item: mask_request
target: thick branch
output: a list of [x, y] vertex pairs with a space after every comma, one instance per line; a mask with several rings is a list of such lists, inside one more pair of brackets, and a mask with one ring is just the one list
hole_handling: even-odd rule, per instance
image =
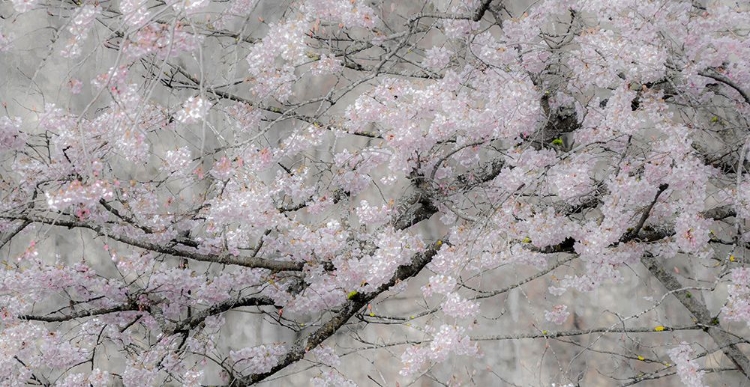
[[492, 0], [483, 0], [478, 8], [475, 12], [473, 19], [473, 21], [477, 22], [481, 20], [487, 10], [488, 10]]

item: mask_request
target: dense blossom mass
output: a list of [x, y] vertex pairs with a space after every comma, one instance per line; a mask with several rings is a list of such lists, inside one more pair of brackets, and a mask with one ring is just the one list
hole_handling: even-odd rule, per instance
[[740, 385], [750, 380], [750, 228], [750, 4], [720, 0], [549, 0], [531, 1], [471, 0], [297, 0], [277, 3], [252, 0], [93, 1], [14, 0], [0, 5], [1, 114], [0, 119], [0, 378], [4, 385], [93, 386], [308, 384], [318, 386], [391, 385], [677, 385]]

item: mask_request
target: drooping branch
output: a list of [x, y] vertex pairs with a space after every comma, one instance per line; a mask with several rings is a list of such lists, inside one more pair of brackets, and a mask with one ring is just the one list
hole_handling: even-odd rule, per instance
[[750, 104], [750, 94], [743, 88], [738, 84], [727, 77], [719, 73], [714, 70], [703, 70], [698, 72], [699, 75], [713, 79], [723, 83], [728, 86], [735, 90], [742, 96], [746, 103]]

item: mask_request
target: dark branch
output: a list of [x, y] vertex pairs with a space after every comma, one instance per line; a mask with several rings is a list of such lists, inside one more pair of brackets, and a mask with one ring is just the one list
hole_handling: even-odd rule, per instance
[[239, 299], [234, 298], [212, 306], [195, 314], [193, 317], [188, 320], [181, 322], [174, 330], [175, 333], [180, 332], [194, 328], [199, 325], [208, 317], [222, 313], [237, 308], [249, 306], [270, 306], [274, 305], [274, 301], [267, 297], [244, 297]]
[[0, 239], [0, 248], [4, 247], [7, 243], [11, 240], [19, 233], [29, 225], [33, 222], [24, 220], [20, 225]]
[[140, 309], [136, 303], [128, 303], [108, 308], [89, 310], [84, 310], [73, 313], [54, 316], [26, 315], [19, 316], [20, 319], [32, 321], [49, 322], [61, 322], [68, 321], [80, 318], [88, 317], [107, 314], [126, 311], [136, 311]]
[[750, 94], [741, 87], [741, 86], [725, 76], [716, 72], [715, 70], [704, 70], [698, 72], [699, 75], [713, 79], [723, 83], [730, 87], [734, 89], [742, 96], [746, 103], [750, 104]]
[[656, 203], [660, 195], [668, 188], [668, 184], [665, 183], [660, 185], [656, 194], [654, 198], [648, 207], [644, 211], [638, 223], [635, 228], [631, 231], [622, 236], [620, 240], [621, 243], [625, 243], [630, 241], [636, 238], [640, 232], [649, 216], [651, 211]]
[[487, 10], [488, 10], [492, 0], [483, 0], [480, 5], [476, 11], [472, 20], [476, 22], [480, 21], [483, 17]]

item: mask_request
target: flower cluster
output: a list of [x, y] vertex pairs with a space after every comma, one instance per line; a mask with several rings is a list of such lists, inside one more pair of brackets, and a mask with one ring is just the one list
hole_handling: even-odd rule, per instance
[[355, 209], [357, 216], [362, 224], [370, 225], [383, 223], [389, 220], [393, 210], [390, 206], [384, 204], [379, 207], [371, 206], [368, 201], [362, 200], [359, 206]]
[[362, 1], [354, 0], [308, 0], [303, 4], [302, 11], [312, 20], [318, 19], [325, 20], [332, 22], [339, 22], [345, 27], [355, 27], [370, 28], [374, 27], [378, 20], [373, 9]]
[[39, 0], [13, 0], [13, 5], [15, 10], [20, 13], [24, 13], [29, 11], [33, 9], [36, 5], [38, 1]]
[[176, 120], [184, 124], [191, 124], [199, 122], [204, 119], [210, 107], [210, 103], [202, 97], [191, 96], [190, 98], [183, 103], [182, 109], [177, 112], [175, 116]]
[[692, 387], [705, 387], [702, 381], [705, 371], [699, 371], [699, 367], [697, 363], [693, 358], [694, 352], [690, 346], [686, 342], [682, 342], [679, 346], [668, 351], [668, 354], [677, 367], [677, 374], [685, 386]]
[[96, 18], [101, 12], [101, 7], [98, 5], [85, 4], [78, 12], [74, 18], [72, 19], [70, 27], [68, 29], [73, 36], [61, 53], [62, 56], [72, 58], [79, 56], [81, 53], [81, 44], [86, 38], [89, 30], [91, 29]]
[[71, 78], [68, 84], [70, 88], [71, 93], [74, 94], [78, 94], [82, 91], [83, 83], [83, 82], [78, 79], [74, 78]]
[[[97, 89], [108, 87], [110, 91], [116, 92], [117, 90], [126, 88], [127, 84], [128, 68], [124, 65], [122, 66], [109, 68], [107, 72], [98, 75], [91, 80], [91, 84]], [[46, 109], [50, 111], [50, 108]]]
[[311, 381], [312, 387], [355, 387], [358, 385], [351, 380], [345, 378], [341, 373], [336, 370], [332, 369], [323, 370], [319, 376], [314, 377]]
[[566, 321], [570, 314], [567, 310], [567, 305], [557, 305], [550, 311], [545, 311], [544, 315], [546, 320], [551, 322], [557, 325], [561, 325]]
[[27, 134], [21, 131], [22, 121], [20, 117], [13, 117], [12, 119], [6, 116], [0, 117], [0, 151], [16, 149], [21, 147], [26, 144]]
[[430, 69], [435, 70], [440, 70], [444, 68], [449, 64], [451, 56], [453, 55], [453, 52], [449, 50], [444, 47], [433, 47], [425, 51], [425, 58], [422, 63], [422, 65]]
[[590, 176], [592, 172], [594, 164], [590, 158], [584, 155], [581, 157], [576, 157], [567, 162], [558, 163], [551, 168], [549, 172], [549, 183], [557, 195], [563, 200], [571, 204], [578, 204], [581, 197], [589, 193], [592, 189], [592, 184], [593, 180]]
[[463, 327], [445, 324], [441, 326], [437, 332], [435, 332], [433, 340], [428, 347], [421, 347], [413, 346], [406, 349], [401, 358], [403, 367], [399, 374], [406, 376], [411, 375], [418, 372], [426, 362], [430, 361], [439, 363], [446, 361], [451, 353], [461, 356], [467, 356], [480, 357], [479, 348], [476, 343], [471, 342]]
[[114, 193], [112, 185], [105, 181], [99, 180], [85, 185], [81, 182], [76, 180], [54, 193], [46, 192], [47, 206], [54, 211], [60, 211], [74, 205], [81, 205], [85, 207], [91, 207], [97, 204], [100, 199], [110, 200], [114, 197]]
[[137, 59], [151, 54], [155, 54], [162, 59], [168, 56], [174, 56], [182, 52], [190, 52], [196, 50], [203, 40], [203, 35], [195, 35], [185, 31], [185, 28], [178, 24], [173, 26], [166, 24], [152, 22], [140, 28], [128, 38], [123, 47], [123, 52], [131, 59]]
[[321, 75], [336, 74], [341, 72], [344, 68], [341, 63], [341, 61], [330, 55], [323, 54], [320, 59], [313, 64], [311, 71], [311, 75]]
[[199, 11], [207, 6], [210, 2], [210, 0], [168, 0], [166, 3], [174, 8], [175, 11], [179, 13], [184, 12], [188, 15]]
[[340, 363], [340, 358], [336, 354], [334, 348], [326, 345], [320, 345], [312, 350], [312, 354], [316, 357], [317, 361], [323, 364], [332, 367], [337, 367]]
[[732, 269], [731, 274], [731, 283], [728, 287], [729, 297], [727, 303], [722, 309], [722, 313], [726, 319], [734, 321], [745, 321], [750, 327], [750, 268], [741, 267]]
[[177, 319], [186, 307], [194, 302], [190, 296], [194, 294], [198, 297], [198, 292], [206, 281], [205, 276], [197, 274], [191, 270], [176, 268], [164, 270], [164, 269], [158, 271], [151, 276], [148, 289], [164, 299], [161, 305], [165, 317], [170, 318]]
[[147, 0], [121, 0], [119, 6], [124, 18], [125, 23], [134, 27], [138, 26], [145, 22], [150, 16], [147, 6]]
[[201, 382], [205, 371], [188, 370], [183, 376], [183, 385], [187, 387], [199, 387], [203, 385]]
[[160, 170], [179, 176], [186, 176], [189, 172], [189, 167], [192, 161], [190, 149], [187, 147], [182, 147], [173, 151], [167, 151], [164, 159], [164, 163]]
[[428, 284], [422, 287], [422, 291], [425, 297], [429, 297], [435, 294], [448, 294], [454, 290], [457, 284], [456, 279], [448, 275], [439, 274], [430, 277]]
[[677, 218], [675, 222], [676, 242], [678, 247], [683, 251], [689, 253], [694, 253], [703, 250], [707, 245], [710, 238], [710, 227], [713, 223], [713, 219], [705, 219], [697, 215], [694, 215], [683, 212]]
[[286, 346], [280, 344], [274, 343], [272, 344], [262, 345], [254, 347], [249, 347], [236, 351], [229, 351], [230, 358], [235, 362], [234, 367], [239, 371], [246, 374], [254, 374], [267, 372], [271, 370], [287, 352]]
[[476, 31], [480, 28], [480, 23], [469, 20], [459, 20], [443, 19], [443, 25], [445, 33], [448, 38], [455, 39], [460, 39], [465, 38], [469, 35]]
[[413, 255], [422, 251], [425, 246], [419, 235], [411, 235], [404, 231], [398, 231], [391, 228], [387, 228], [377, 235], [374, 241], [373, 241], [378, 248], [374, 254], [364, 256], [357, 262], [349, 262], [355, 278], [362, 278], [367, 285], [363, 286], [361, 290], [368, 292], [377, 290], [382, 285], [388, 282], [397, 270], [399, 266], [409, 263]]
[[334, 178], [334, 183], [344, 190], [349, 191], [352, 195], [356, 195], [366, 189], [372, 181], [369, 173], [389, 158], [391, 152], [374, 148], [370, 148], [362, 150], [357, 153], [353, 154], [346, 149], [334, 156], [334, 163], [339, 168], [338, 175]]
[[310, 125], [298, 130], [296, 130], [283, 140], [275, 157], [289, 157], [294, 156], [307, 149], [320, 145], [324, 137], [325, 131], [315, 125]]
[[[294, 72], [294, 66], [301, 64], [308, 60], [306, 55], [305, 34], [309, 29], [310, 23], [303, 21], [289, 21], [282, 24], [271, 24], [269, 33], [263, 40], [252, 47], [246, 58], [249, 65], [248, 70], [253, 80], [252, 92], [256, 95], [265, 98], [272, 95], [277, 96], [280, 100], [285, 101], [292, 95], [292, 84], [297, 78]], [[280, 58], [285, 62], [279, 66], [276, 62], [276, 58]]]
[[240, 102], [238, 102], [224, 109], [226, 116], [233, 120], [237, 129], [242, 132], [249, 132], [257, 129], [263, 117], [261, 111], [248, 104]]
[[456, 318], [473, 318], [477, 316], [479, 312], [479, 303], [465, 299], [456, 293], [449, 293], [446, 298], [446, 299], [441, 305], [441, 310], [447, 315]]

